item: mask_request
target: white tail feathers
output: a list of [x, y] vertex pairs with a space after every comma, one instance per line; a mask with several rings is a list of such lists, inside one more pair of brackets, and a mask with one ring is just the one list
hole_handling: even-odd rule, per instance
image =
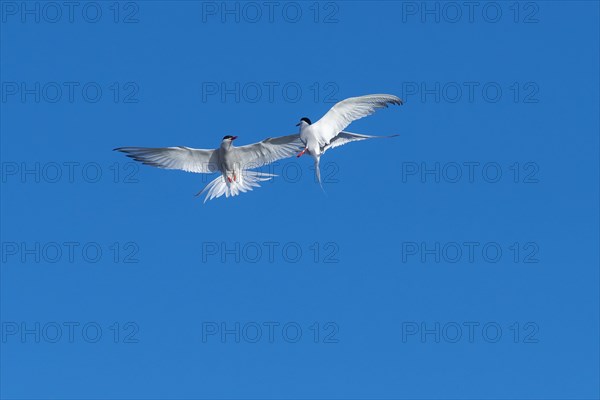
[[226, 197], [235, 196], [243, 192], [252, 191], [254, 187], [260, 187], [259, 182], [268, 180], [277, 175], [253, 171], [245, 170], [238, 175], [237, 175], [235, 180], [230, 180], [223, 175], [219, 176], [205, 186], [206, 187], [195, 196], [199, 196], [205, 192], [207, 192], [204, 202], [226, 195]]
[[325, 193], [326, 193], [323, 186], [321, 178], [320, 169], [320, 156], [316, 157], [314, 157], [314, 166], [316, 177], [321, 188], [324, 194]]

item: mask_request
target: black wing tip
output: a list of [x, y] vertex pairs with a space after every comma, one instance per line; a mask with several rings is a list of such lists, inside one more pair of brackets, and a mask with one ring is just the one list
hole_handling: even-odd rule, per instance
[[133, 150], [135, 148], [131, 147], [116, 147], [118, 148], [114, 148], [113, 151], [124, 152], [122, 153], [127, 153]]
[[392, 105], [404, 105], [404, 101], [401, 99], [396, 97], [396, 98], [386, 100], [383, 104], [386, 108], [391, 104]]

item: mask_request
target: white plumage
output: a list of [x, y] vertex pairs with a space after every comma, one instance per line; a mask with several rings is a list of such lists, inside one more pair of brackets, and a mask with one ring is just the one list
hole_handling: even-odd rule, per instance
[[197, 149], [186, 147], [147, 148], [141, 147], [123, 147], [115, 149], [142, 163], [160, 168], [180, 170], [197, 173], [210, 173], [221, 172], [221, 175], [209, 183], [198, 195], [206, 192], [205, 201], [223, 196], [230, 197], [249, 191], [260, 186], [259, 182], [271, 179], [274, 175], [250, 170], [293, 155], [303, 147], [298, 134], [280, 137], [269, 138], [257, 143], [238, 147], [233, 146], [233, 142], [238, 136], [225, 136], [219, 148], [213, 150]]
[[372, 114], [378, 109], [385, 108], [389, 105], [403, 105], [402, 100], [395, 96], [387, 94], [374, 94], [345, 99], [336, 104], [318, 121], [312, 124], [308, 118], [302, 118], [299, 124], [300, 128], [300, 138], [304, 145], [304, 150], [298, 156], [302, 155], [306, 152], [313, 157], [315, 164], [315, 170], [319, 183], [321, 183], [319, 166], [320, 158], [328, 149], [338, 147], [350, 142], [374, 138], [398, 136], [373, 136], [357, 134], [344, 131], [352, 122]]

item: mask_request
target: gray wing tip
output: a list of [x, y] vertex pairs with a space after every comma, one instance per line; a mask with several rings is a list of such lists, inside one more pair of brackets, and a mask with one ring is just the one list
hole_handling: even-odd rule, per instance
[[124, 153], [127, 157], [132, 159], [145, 165], [153, 166], [155, 167], [164, 168], [164, 166], [158, 162], [148, 159], [140, 148], [130, 147], [120, 147], [112, 150], [117, 151]]
[[398, 105], [403, 105], [404, 101], [398, 97], [394, 95], [388, 94], [380, 94], [378, 95], [371, 95], [373, 96], [382, 98], [384, 98], [379, 101], [387, 108], [389, 104]]

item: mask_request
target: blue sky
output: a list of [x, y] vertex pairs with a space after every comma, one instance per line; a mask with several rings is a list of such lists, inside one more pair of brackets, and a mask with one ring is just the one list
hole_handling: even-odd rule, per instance
[[[266, 398], [364, 398], [593, 399], [599, 394], [598, 115], [599, 8], [596, 2], [481, 2], [471, 8], [460, 2], [278, 2], [84, 2], [71, 6], [55, 3], [1, 1], [1, 16], [1, 310], [0, 395], [5, 399]], [[340, 99], [371, 93], [395, 93], [407, 102], [351, 124], [349, 131], [370, 134], [400, 134], [395, 139], [351, 144], [328, 152], [322, 159], [325, 195], [313, 180], [310, 157], [284, 160], [265, 170], [281, 175], [252, 192], [203, 204], [195, 195], [212, 177], [137, 165], [111, 149], [121, 146], [216, 148], [224, 135], [239, 135], [239, 145], [294, 132], [301, 116], [316, 120]]]

